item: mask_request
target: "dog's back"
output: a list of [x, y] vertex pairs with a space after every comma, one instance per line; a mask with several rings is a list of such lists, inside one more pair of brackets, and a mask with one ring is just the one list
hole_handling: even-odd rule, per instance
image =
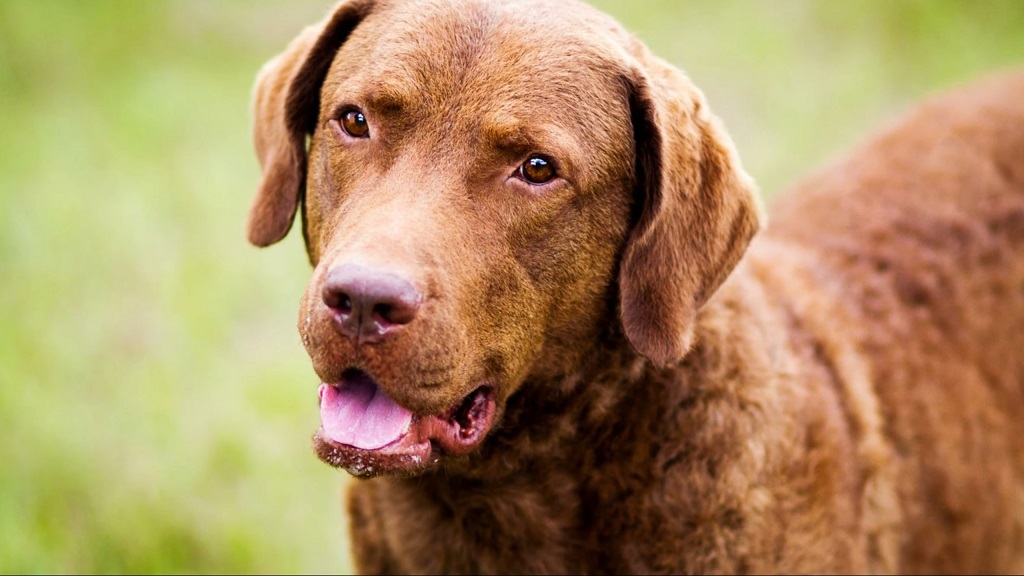
[[773, 211], [765, 235], [754, 244], [751, 260], [768, 282], [785, 291], [796, 275], [815, 287], [813, 300], [792, 292], [789, 296], [811, 324], [823, 344], [820, 354], [837, 374], [852, 432], [865, 462], [877, 460], [879, 479], [865, 472], [864, 483], [879, 481], [882, 487], [867, 486], [863, 515], [881, 533], [903, 534], [887, 555], [898, 555], [901, 568], [917, 571], [1024, 571], [1024, 72], [1014, 72], [931, 101], [785, 194]]

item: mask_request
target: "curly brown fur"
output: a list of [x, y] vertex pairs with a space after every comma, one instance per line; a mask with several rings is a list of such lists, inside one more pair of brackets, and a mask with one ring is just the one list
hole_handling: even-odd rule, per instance
[[[355, 368], [366, 372], [387, 395], [422, 417], [449, 412], [481, 384], [494, 392], [495, 424], [481, 445], [466, 456], [433, 446], [431, 462], [354, 484], [348, 497], [354, 551], [360, 571], [372, 573], [683, 573], [1024, 572], [1024, 73], [1013, 73], [930, 102], [786, 194], [773, 210], [772, 224], [751, 243], [760, 221], [755, 192], [723, 130], [685, 75], [658, 59], [607, 17], [574, 1], [347, 0], [262, 70], [255, 93], [256, 144], [265, 175], [250, 217], [250, 240], [263, 246], [284, 237], [299, 206], [314, 272], [300, 310], [299, 328], [317, 374], [328, 384]], [[338, 334], [321, 294], [329, 271], [352, 261], [407, 278], [425, 297], [418, 317], [383, 341], [369, 345]], [[508, 176], [534, 151], [556, 159], [560, 178], [540, 188]], [[331, 122], [352, 105], [367, 113], [372, 138], [349, 140]]]

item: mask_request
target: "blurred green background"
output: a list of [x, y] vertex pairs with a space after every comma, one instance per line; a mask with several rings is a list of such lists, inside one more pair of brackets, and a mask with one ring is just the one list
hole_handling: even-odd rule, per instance
[[[310, 270], [297, 235], [263, 252], [245, 244], [244, 218], [259, 175], [249, 140], [249, 94], [255, 72], [305, 25], [317, 20], [331, 5], [320, 1], [0, 0], [0, 572], [337, 572], [351, 569], [339, 496], [344, 476], [319, 463], [307, 446], [317, 422], [316, 381], [294, 329], [297, 304]], [[767, 197], [927, 93], [1024, 61], [1024, 3], [1018, 0], [730, 1], [599, 1], [597, 5], [612, 13], [660, 54], [689, 72], [731, 131], [749, 170]]]

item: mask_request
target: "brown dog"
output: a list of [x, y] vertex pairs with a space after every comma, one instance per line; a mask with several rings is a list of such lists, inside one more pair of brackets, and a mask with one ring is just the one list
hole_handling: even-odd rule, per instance
[[284, 237], [299, 206], [314, 272], [300, 309], [299, 330], [320, 379], [322, 425], [314, 441], [321, 459], [370, 480], [354, 485], [349, 499], [356, 561], [364, 572], [1024, 572], [1024, 74], [1018, 73], [930, 103], [782, 198], [769, 228], [747, 249], [761, 221], [753, 188], [722, 129], [686, 76], [655, 57], [607, 17], [575, 1], [347, 0], [324, 22], [305, 31], [259, 74], [255, 95], [255, 143], [264, 174], [251, 214], [249, 238], [262, 247]]

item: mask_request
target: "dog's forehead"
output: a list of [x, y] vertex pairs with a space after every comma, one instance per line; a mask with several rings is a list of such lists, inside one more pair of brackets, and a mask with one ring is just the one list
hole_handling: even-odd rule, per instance
[[623, 87], [621, 80], [627, 35], [611, 18], [575, 1], [563, 2], [463, 0], [415, 0], [382, 4], [353, 33], [334, 62], [326, 89], [372, 90], [373, 95], [431, 110], [457, 110], [477, 117], [490, 113], [502, 118], [543, 109], [566, 115], [602, 110], [600, 106], [578, 107], [581, 98], [600, 105], [603, 98], [609, 105], [622, 101]]

